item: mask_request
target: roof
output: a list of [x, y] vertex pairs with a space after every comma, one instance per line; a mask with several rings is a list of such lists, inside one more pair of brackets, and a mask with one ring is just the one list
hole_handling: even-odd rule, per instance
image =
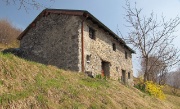
[[59, 14], [64, 14], [68, 15], [81, 16], [86, 17], [87, 20], [91, 20], [94, 24], [97, 24], [99, 28], [101, 28], [106, 32], [108, 32], [110, 36], [111, 36], [115, 39], [123, 46], [129, 50], [132, 52], [130, 53], [135, 53], [135, 51], [133, 50], [128, 46], [126, 44], [123, 40], [112, 31], [106, 26], [96, 18], [90, 13], [88, 11], [82, 10], [75, 10], [59, 9], [44, 9], [35, 19], [30, 25], [29, 23], [29, 26], [19, 35], [17, 39], [20, 40], [21, 40], [26, 33], [27, 33], [34, 23], [38, 21], [41, 17], [49, 15], [50, 13]]

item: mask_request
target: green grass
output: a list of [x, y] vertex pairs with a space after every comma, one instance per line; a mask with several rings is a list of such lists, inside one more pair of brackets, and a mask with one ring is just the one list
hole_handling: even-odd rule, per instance
[[[84, 78], [86, 79], [81, 79], [80, 84], [90, 87], [95, 88], [97, 89], [101, 87], [101, 86], [106, 87], [108, 88], [109, 86], [108, 81], [104, 79], [99, 79], [95, 78], [97, 79], [92, 78]], [[93, 79], [93, 81], [91, 80]]]
[[173, 99], [171, 100], [168, 99], [163, 101], [160, 100], [147, 95], [132, 87], [128, 87], [123, 85], [117, 81], [106, 79], [90, 78], [83, 74], [85, 73], [80, 73], [62, 70], [50, 65], [48, 66], [34, 62], [28, 61], [17, 57], [11, 54], [4, 54], [0, 53], [0, 104], [1, 108], [14, 108], [12, 107], [21, 108], [34, 108], [47, 109], [45, 108], [54, 109], [64, 108], [83, 109], [112, 109], [110, 108], [117, 109], [128, 109], [139, 108], [144, 109], [148, 108], [167, 109], [172, 107], [176, 109], [180, 103], [180, 98], [176, 96], [168, 95], [168, 98]]

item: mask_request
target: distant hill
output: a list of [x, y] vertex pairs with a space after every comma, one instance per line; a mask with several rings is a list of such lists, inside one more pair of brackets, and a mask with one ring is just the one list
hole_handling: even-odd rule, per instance
[[66, 71], [57, 68], [53, 66], [48, 66], [34, 62], [32, 62], [22, 59], [11, 54], [6, 54], [0, 53], [0, 108], [11, 108], [18, 109], [22, 108], [29, 109], [40, 109], [38, 108], [47, 109], [64, 109], [68, 108], [79, 109], [180, 109], [180, 97], [175, 96], [171, 95], [166, 95], [168, 99], [162, 101], [156, 98], [154, 98], [146, 94], [141, 92], [135, 88], [122, 85], [122, 84], [117, 81], [100, 79], [87, 77], [85, 74], [76, 72]]

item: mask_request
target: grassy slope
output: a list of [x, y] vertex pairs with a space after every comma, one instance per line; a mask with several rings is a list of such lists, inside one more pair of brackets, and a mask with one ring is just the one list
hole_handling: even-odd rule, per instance
[[[62, 70], [52, 66], [47, 66], [33, 62], [26, 61], [11, 54], [4, 54], [0, 53], [0, 108], [44, 108], [42, 109], [48, 108], [52, 109], [61, 108], [85, 108], [94, 109], [98, 108], [119, 109], [131, 109], [136, 108], [140, 109], [144, 108], [145, 109], [152, 108], [163, 109], [178, 108], [180, 97], [177, 97], [169, 95], [167, 100], [163, 101], [157, 99], [149, 96], [141, 92], [134, 88], [128, 87], [123, 85], [117, 81], [109, 80], [97, 79], [93, 79], [86, 76], [82, 73], [71, 72]], [[172, 98], [177, 102], [175, 103], [171, 100]]]
[[177, 92], [175, 97], [172, 93], [172, 87], [171, 87], [167, 85], [163, 88], [163, 92], [166, 93], [167, 101], [169, 101], [170, 102], [178, 108], [180, 108], [180, 89], [177, 89]]

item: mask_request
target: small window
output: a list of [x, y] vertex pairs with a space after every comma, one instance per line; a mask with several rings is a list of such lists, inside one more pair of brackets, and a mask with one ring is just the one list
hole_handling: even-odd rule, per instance
[[117, 73], [119, 70], [119, 68], [117, 66], [116, 69]]
[[128, 79], [130, 79], [130, 72], [128, 72]]
[[87, 55], [86, 58], [87, 63], [90, 63], [90, 59], [91, 55]]
[[125, 59], [129, 58], [127, 56], [127, 52], [125, 50]]
[[89, 27], [89, 36], [90, 38], [95, 40], [95, 30], [93, 28]]
[[116, 44], [114, 43], [112, 44], [113, 48], [113, 51], [116, 51]]

